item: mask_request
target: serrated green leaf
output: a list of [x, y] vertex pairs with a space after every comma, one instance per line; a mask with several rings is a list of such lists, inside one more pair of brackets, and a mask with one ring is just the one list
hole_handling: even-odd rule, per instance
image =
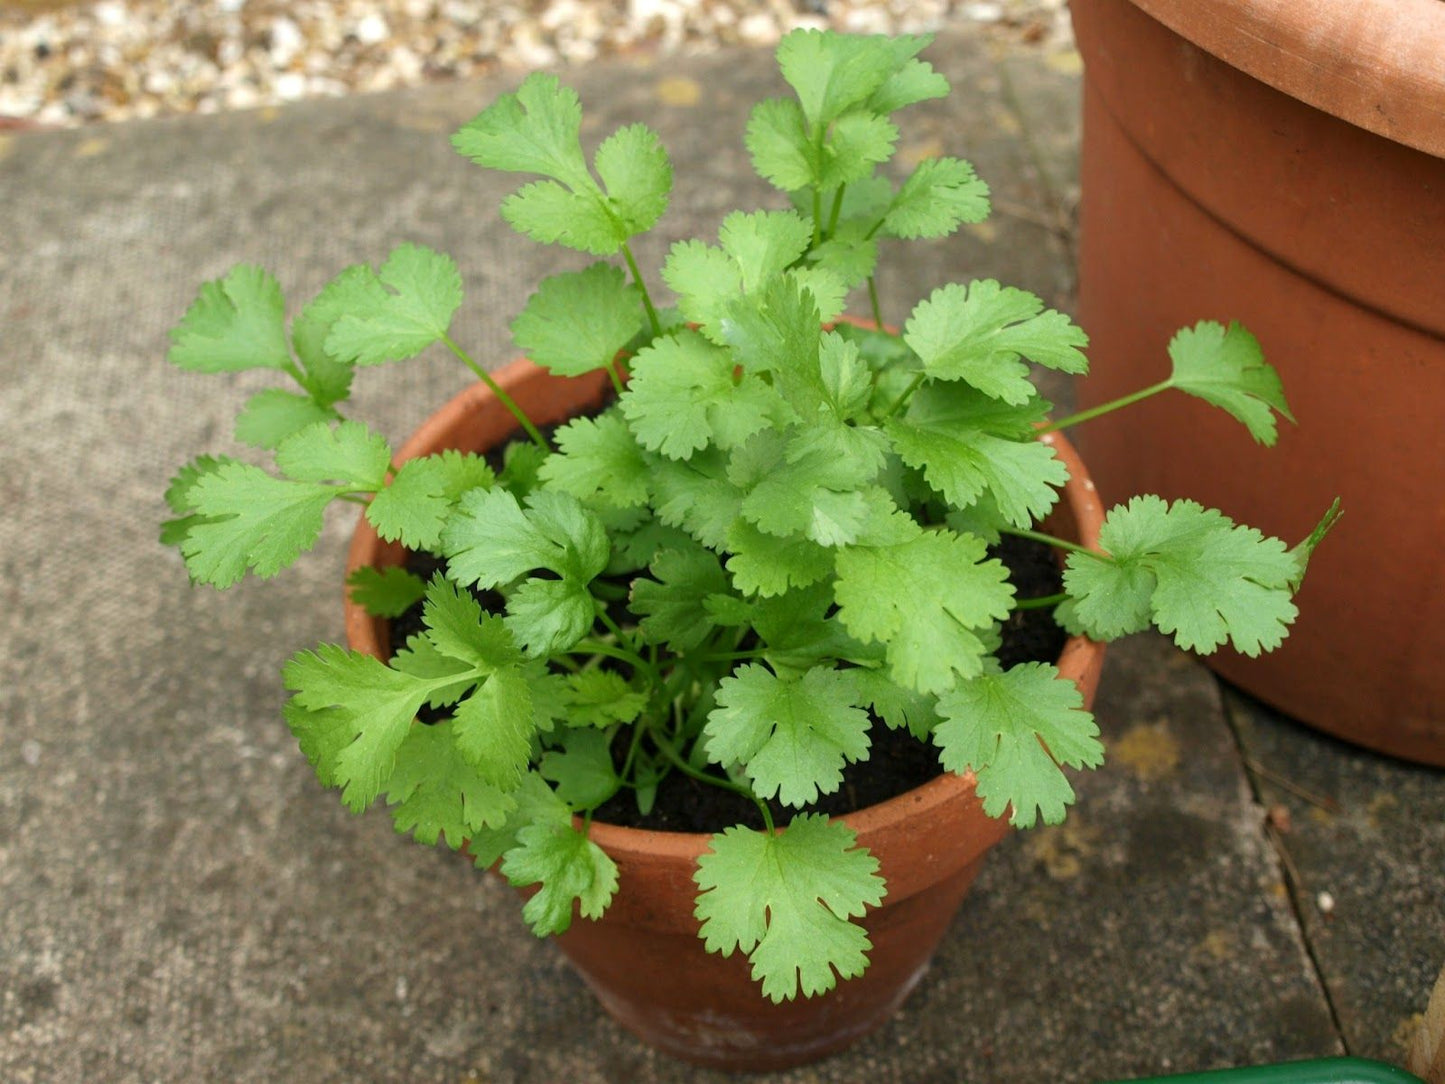
[[562, 273], [545, 278], [510, 328], [518, 346], [535, 363], [561, 376], [574, 376], [613, 365], [617, 356], [644, 326], [640, 290], [627, 282], [623, 270], [599, 261], [582, 271]]
[[999, 817], [1012, 805], [1011, 823], [1018, 828], [1031, 828], [1040, 815], [1045, 824], [1060, 824], [1075, 795], [1060, 766], [1097, 768], [1103, 761], [1103, 749], [1093, 717], [1084, 707], [1081, 694], [1074, 682], [1061, 678], [1055, 666], [1027, 662], [1006, 671], [981, 676], [960, 683], [939, 699], [938, 709], [944, 719], [932, 730], [945, 769], [958, 773], [976, 771], [978, 792], [988, 816]]
[[728, 479], [744, 493], [740, 512], [763, 532], [784, 537], [800, 535], [822, 546], [840, 546], [856, 541], [869, 517], [870, 503], [864, 488], [880, 461], [848, 460], [828, 455], [826, 450], [805, 449], [801, 454], [792, 454], [786, 435], [770, 430], [759, 433], [732, 454]]
[[528, 682], [516, 665], [495, 668], [478, 685], [476, 691], [457, 705], [451, 725], [455, 746], [465, 760], [484, 781], [505, 791], [516, 789], [529, 764], [536, 727]]
[[717, 449], [708, 449], [692, 456], [689, 460], [679, 461], [658, 457], [651, 464], [654, 504], [662, 524], [684, 530], [708, 548], [721, 551], [727, 544], [728, 531], [740, 515], [742, 492], [727, 479], [727, 459]]
[[268, 389], [257, 393], [249, 399], [236, 421], [235, 434], [238, 440], [259, 448], [273, 449], [285, 438], [318, 422], [324, 423], [336, 420], [340, 417], [335, 411], [319, 405], [307, 396], [279, 389]]
[[838, 552], [835, 596], [844, 626], [858, 639], [884, 643], [891, 676], [900, 684], [924, 693], [943, 692], [958, 680], [981, 674], [987, 647], [981, 633], [994, 622], [1007, 616], [1014, 591], [999, 560], [987, 558], [983, 540], [939, 530], [926, 532], [909, 541], [890, 546], [844, 548]]
[[596, 602], [583, 581], [566, 577], [560, 580], [528, 579], [512, 592], [507, 603], [507, 625], [528, 656], [541, 658], [570, 649], [591, 630], [596, 619]]
[[854, 680], [858, 690], [859, 703], [867, 705], [890, 729], [907, 729], [914, 737], [927, 742], [939, 720], [938, 697], [898, 685], [881, 670], [860, 669], [854, 672]]
[[431, 687], [425, 702], [428, 706], [439, 709], [452, 707], [473, 688], [480, 676], [475, 668], [469, 664], [439, 651], [425, 634], [419, 633], [409, 637], [405, 645], [393, 655], [390, 664], [392, 668], [406, 674], [430, 680], [436, 678], [452, 678], [451, 683]]
[[812, 234], [811, 224], [792, 211], [763, 211], [748, 213], [738, 211], [727, 215], [719, 229], [719, 244], [739, 269], [743, 293], [751, 293], [788, 268], [808, 249]]
[[337, 708], [309, 710], [301, 706], [294, 697], [283, 704], [283, 716], [301, 751], [313, 768], [321, 785], [330, 789], [343, 785], [337, 775], [337, 758], [341, 751], [355, 740], [356, 732], [349, 714]]
[[968, 161], [940, 156], [922, 161], [903, 184], [886, 211], [879, 231], [882, 235], [906, 239], [939, 238], [951, 234], [960, 224], [982, 222], [990, 213], [989, 188], [976, 174]]
[[400, 566], [377, 568], [368, 566], [356, 569], [346, 580], [349, 597], [370, 615], [391, 618], [398, 617], [424, 597], [428, 585], [423, 579]]
[[293, 321], [291, 329], [292, 341], [303, 368], [300, 378], [303, 387], [319, 405], [330, 406], [348, 397], [355, 369], [347, 358], [339, 358], [326, 351], [326, 341], [337, 320], [348, 314], [367, 315], [386, 303], [387, 291], [371, 268], [363, 264], [346, 268], [321, 290]]
[[188, 514], [196, 510], [191, 495], [192, 487], [203, 477], [216, 471], [227, 464], [235, 464], [239, 462], [232, 457], [203, 455], [197, 457], [181, 468], [171, 480], [164, 497], [170, 510], [179, 515]]
[[394, 768], [386, 786], [385, 799], [392, 807], [393, 822], [398, 832], [411, 832], [418, 842], [433, 846], [442, 836], [450, 849], [456, 850], [474, 833], [488, 827], [499, 828], [517, 808], [517, 802], [506, 792], [488, 782], [458, 754], [444, 726], [412, 726], [398, 748]]
[[516, 835], [516, 846], [504, 855], [501, 870], [513, 886], [522, 887], [537, 884], [541, 886], [524, 907], [522, 916], [537, 936], [562, 933], [571, 925], [575, 903], [584, 918], [599, 918], [617, 890], [617, 871], [615, 863], [595, 844], [569, 824], [541, 823], [522, 828]]
[[184, 369], [199, 372], [235, 371], [256, 368], [287, 368], [292, 362], [285, 330], [284, 297], [276, 279], [259, 266], [238, 265], [222, 278], [205, 283], [178, 325], [171, 332], [170, 362]]
[[915, 308], [906, 325], [903, 338], [921, 359], [924, 372], [933, 379], [965, 381], [989, 396], [1016, 405], [1028, 402], [1036, 393], [1023, 358], [1067, 373], [1083, 373], [1088, 365], [1080, 349], [1087, 344], [1087, 336], [1061, 313], [1044, 309], [1042, 302], [1032, 294], [985, 279], [965, 285], [951, 284], [936, 290]]
[[483, 167], [506, 171], [535, 173], [554, 178], [575, 189], [584, 189], [594, 184], [587, 170], [579, 138], [582, 116], [580, 98], [554, 75], [533, 72], [513, 93], [505, 94], [452, 135], [453, 148]]
[[762, 178], [783, 191], [797, 191], [814, 185], [822, 171], [814, 148], [807, 135], [807, 123], [799, 103], [790, 99], [769, 99], [757, 103], [751, 110], [744, 139], [754, 168]]
[[622, 782], [613, 766], [608, 735], [597, 729], [569, 729], [561, 733], [562, 748], [549, 750], [542, 756], [538, 770], [542, 776], [555, 784], [558, 795], [572, 808], [579, 811], [596, 808], [608, 800], [620, 787]]
[[795, 817], [783, 833], [772, 835], [737, 827], [712, 837], [709, 852], [700, 857], [694, 879], [700, 890], [694, 914], [702, 923], [700, 933], [708, 950], [728, 957], [737, 949], [749, 955], [754, 979], [761, 981], [763, 993], [775, 1002], [825, 993], [840, 979], [856, 977], [867, 965], [868, 936], [861, 927], [849, 921], [882, 901], [885, 885], [877, 873], [877, 860], [857, 843], [855, 834], [844, 823], [811, 814]]
[[868, 100], [913, 56], [928, 44], [928, 38], [845, 35], [810, 29], [797, 29], [785, 35], [779, 43], [776, 55], [783, 76], [796, 92], [804, 114], [810, 126], [827, 125], [852, 107]]
[[1109, 639], [1145, 628], [1151, 621], [1163, 632], [1172, 634], [1178, 647], [1207, 654], [1227, 641], [1250, 657], [1280, 645], [1297, 613], [1289, 587], [1299, 567], [1283, 543], [1191, 501], [1167, 502], [1153, 495], [1137, 497], [1107, 513], [1098, 542], [1109, 558], [1075, 553], [1067, 558], [1064, 587], [1072, 598], [1071, 619], [1096, 639]]
[[657, 134], [645, 125], [635, 124], [618, 129], [599, 146], [594, 158], [595, 168], [604, 185], [610, 202], [627, 236], [643, 233], [652, 228], [667, 209], [672, 182], [672, 169], [666, 152]]
[[786, 806], [801, 807], [839, 789], [844, 764], [865, 758], [869, 748], [869, 716], [856, 705], [857, 689], [846, 672], [818, 667], [810, 669], [798, 680], [784, 681], [759, 664], [745, 664], [719, 683], [717, 705], [709, 714], [703, 731], [709, 758], [726, 768], [739, 768], [749, 780], [755, 794], [766, 800], [775, 797]]
[[1068, 482], [1068, 471], [1049, 445], [1034, 438], [1031, 424], [1042, 417], [1047, 405], [1038, 400], [1015, 407], [993, 400], [963, 383], [920, 387], [903, 418], [890, 419], [885, 428], [904, 464], [921, 469], [930, 485], [956, 508], [967, 508], [987, 493], [993, 507], [1008, 524], [1025, 529], [1044, 517], [1057, 501], [1060, 489]]
[[423, 616], [428, 640], [442, 653], [484, 673], [515, 666], [519, 661], [519, 654], [499, 617], [485, 613], [476, 598], [438, 574], [425, 589]]
[[891, 75], [878, 90], [871, 95], [866, 104], [870, 112], [885, 115], [921, 101], [946, 97], [950, 90], [950, 86], [946, 78], [936, 72], [928, 62], [914, 58], [910, 59]]
[[583, 418], [575, 419], [557, 431], [554, 438], [558, 450], [543, 463], [538, 476], [550, 488], [562, 491], [582, 501], [614, 508], [633, 508], [647, 504], [650, 489], [648, 465], [632, 433], [620, 413], [608, 412], [595, 419]]
[[568, 675], [563, 679], [562, 697], [564, 717], [571, 726], [606, 728], [618, 723], [630, 723], [640, 715], [647, 703], [647, 696], [630, 685], [626, 679], [614, 671], [591, 669]]
[[[423, 679], [390, 668], [372, 656], [324, 644], [314, 652], [298, 652], [283, 668], [284, 685], [293, 692], [297, 708], [310, 712], [342, 711], [352, 739], [335, 753], [331, 775], [343, 791], [343, 802], [353, 811], [361, 811], [377, 797], [392, 774], [398, 750], [428, 693], [447, 679]], [[328, 741], [334, 745], [340, 739], [334, 735]], [[332, 716], [331, 723], [339, 727], [340, 721]]]
[[324, 343], [327, 354], [365, 366], [410, 358], [447, 335], [452, 317], [462, 301], [461, 275], [454, 261], [448, 256], [418, 245], [406, 244], [394, 249], [378, 274], [379, 281], [392, 290], [365, 312], [348, 312], [336, 319]]
[[452, 578], [462, 585], [488, 588], [506, 584], [535, 569], [546, 569], [584, 584], [600, 573], [607, 563], [608, 545], [602, 524], [573, 497], [555, 492], [537, 492], [528, 497], [525, 511], [509, 491], [499, 489], [473, 489], [462, 495], [455, 512], [442, 531], [441, 544]]
[[194, 580], [225, 589], [241, 579], [248, 568], [263, 579], [274, 575], [315, 544], [323, 524], [323, 512], [339, 490], [329, 486], [274, 478], [259, 468], [230, 460], [194, 480], [185, 491], [195, 513], [185, 525], [180, 545], [188, 571]]
[[805, 539], [766, 534], [744, 519], [738, 519], [726, 531], [726, 544], [732, 555], [726, 563], [736, 589], [745, 595], [776, 596], [794, 588], [805, 587], [826, 578], [832, 570], [835, 551]]
[[825, 189], [832, 189], [864, 179], [872, 174], [876, 166], [891, 159], [899, 133], [897, 127], [885, 117], [866, 112], [857, 112], [842, 116], [833, 123], [826, 143], [816, 184]]
[[439, 543], [441, 531], [454, 503], [469, 489], [490, 486], [495, 478], [484, 458], [474, 454], [449, 450], [438, 454], [411, 459], [402, 464], [389, 484], [380, 489], [367, 507], [366, 516], [380, 537], [388, 541], [400, 540], [407, 548], [416, 551], [433, 551]]
[[735, 364], [729, 352], [710, 343], [698, 333], [684, 330], [673, 336], [662, 338], [637, 353], [632, 362], [630, 384], [621, 408], [640, 444], [671, 459], [685, 459], [712, 443], [724, 448], [732, 447], [770, 424], [780, 405], [775, 392], [755, 376], [747, 373], [735, 378]]
[[1180, 330], [1170, 342], [1168, 351], [1173, 364], [1169, 385], [1218, 406], [1245, 425], [1256, 442], [1273, 447], [1277, 438], [1277, 424], [1272, 410], [1293, 422], [1277, 372], [1265, 362], [1258, 342], [1249, 331], [1234, 321], [1226, 329], [1216, 322], [1202, 321], [1193, 327]]
[[324, 423], [310, 426], [288, 437], [277, 446], [275, 454], [277, 468], [295, 482], [334, 483], [350, 489], [376, 491], [384, 486], [391, 459], [391, 451], [384, 437], [371, 431], [359, 422], [345, 421], [333, 427]]
[[501, 205], [501, 216], [517, 231], [540, 243], [555, 243], [596, 256], [607, 256], [618, 252], [627, 235], [609, 210], [599, 190], [572, 191], [554, 181], [544, 180], [527, 184], [506, 198]]
[[524, 776], [519, 786], [507, 795], [517, 804], [501, 826], [476, 830], [468, 841], [468, 851], [476, 865], [483, 869], [490, 868], [508, 851], [517, 845], [517, 835], [522, 828], [535, 824], [541, 824], [565, 827], [571, 825], [571, 812], [549, 785], [534, 771], [529, 771]]
[[503, 454], [503, 466], [497, 477], [497, 485], [512, 493], [519, 500], [523, 500], [537, 487], [540, 468], [550, 453], [530, 441], [514, 441], [506, 445]]
[[633, 581], [631, 592], [631, 610], [642, 617], [638, 628], [647, 643], [668, 643], [674, 651], [686, 651], [698, 647], [716, 627], [705, 604], [710, 597], [728, 592], [729, 583], [716, 556], [700, 546], [685, 549], [663, 550], [651, 564], [652, 579], [638, 578]]

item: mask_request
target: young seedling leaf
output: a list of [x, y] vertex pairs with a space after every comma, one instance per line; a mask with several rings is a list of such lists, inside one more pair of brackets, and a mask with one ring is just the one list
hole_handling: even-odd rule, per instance
[[645, 694], [632, 687], [623, 676], [613, 671], [590, 669], [567, 675], [563, 680], [564, 717], [572, 726], [605, 728], [620, 723], [630, 723], [636, 719], [646, 707], [647, 699]]
[[824, 150], [818, 182], [823, 189], [832, 189], [862, 180], [872, 174], [877, 165], [887, 161], [892, 157], [899, 132], [896, 126], [885, 117], [866, 112], [855, 112], [840, 117], [833, 123]]
[[411, 832], [418, 842], [432, 846], [442, 838], [453, 851], [480, 829], [501, 827], [518, 806], [510, 794], [488, 782], [457, 753], [445, 726], [411, 726], [397, 750], [395, 766], [386, 784], [385, 800], [392, 807], [393, 822], [398, 832]]
[[669, 645], [674, 651], [687, 651], [700, 646], [716, 626], [707, 609], [708, 598], [729, 592], [729, 584], [716, 555], [698, 546], [661, 551], [651, 564], [652, 580], [640, 577], [633, 581], [631, 593], [631, 610], [641, 617], [640, 630], [646, 642]]
[[761, 981], [763, 993], [775, 1003], [828, 992], [838, 981], [860, 975], [867, 965], [866, 953], [872, 945], [862, 927], [850, 921], [881, 902], [885, 887], [875, 858], [857, 843], [855, 834], [844, 824], [814, 813], [795, 817], [783, 833], [772, 835], [736, 827], [711, 837], [710, 851], [700, 858], [694, 879], [700, 889], [695, 909], [707, 950], [727, 957], [737, 950], [749, 955], [754, 979]]
[[905, 327], [904, 339], [921, 359], [924, 373], [935, 380], [963, 380], [991, 397], [1019, 406], [1036, 396], [1024, 359], [1068, 373], [1083, 373], [1088, 364], [1081, 350], [1088, 337], [1062, 313], [1045, 309], [1038, 297], [1019, 289], [1001, 286], [994, 280], [977, 280], [969, 285], [951, 284], [937, 289], [914, 309]]
[[170, 333], [172, 343], [168, 360], [183, 369], [208, 373], [259, 368], [287, 369], [292, 363], [285, 327], [285, 304], [280, 285], [261, 267], [242, 264], [232, 269], [224, 278], [205, 283], [180, 322]]
[[950, 86], [946, 78], [934, 70], [928, 62], [915, 58], [909, 60], [889, 77], [880, 88], [871, 95], [865, 106], [872, 113], [886, 115], [921, 101], [946, 97], [950, 90]]
[[745, 664], [719, 683], [717, 706], [709, 715], [704, 731], [709, 758], [722, 766], [739, 768], [749, 780], [756, 795], [766, 800], [775, 797], [786, 806], [801, 807], [838, 790], [844, 764], [865, 758], [869, 749], [869, 715], [856, 706], [857, 690], [847, 672], [819, 667], [808, 670], [799, 680], [785, 681], [758, 664]]
[[612, 208], [620, 220], [622, 229], [627, 237], [645, 232], [653, 227], [667, 209], [672, 182], [672, 171], [667, 154], [657, 134], [645, 125], [635, 124], [617, 130], [600, 145], [594, 159], [595, 168], [604, 185]]
[[347, 314], [366, 316], [387, 303], [388, 293], [372, 268], [363, 264], [348, 267], [327, 284], [293, 321], [291, 329], [292, 343], [304, 369], [298, 378], [309, 395], [320, 405], [330, 406], [348, 397], [355, 369], [348, 358], [337, 357], [326, 350], [326, 342], [337, 321]]
[[386, 568], [363, 567], [355, 570], [347, 579], [350, 598], [373, 616], [397, 618], [422, 599], [427, 589], [426, 581], [399, 565]]
[[912, 38], [829, 34], [817, 30], [798, 29], [784, 36], [777, 49], [777, 61], [784, 77], [795, 91], [809, 126], [816, 131], [819, 125], [828, 125], [854, 106], [864, 102], [877, 92], [915, 55], [925, 47], [930, 39], [925, 37]]
[[785, 192], [799, 191], [814, 185], [821, 176], [822, 168], [816, 148], [808, 138], [807, 123], [801, 106], [792, 99], [770, 99], [759, 102], [751, 111], [745, 135], [745, 142], [755, 171], [765, 180]]
[[505, 853], [517, 845], [517, 835], [522, 828], [536, 824], [568, 827], [571, 823], [571, 812], [544, 779], [535, 771], [528, 771], [516, 789], [507, 794], [517, 805], [500, 826], [483, 828], [474, 832], [468, 841], [468, 851], [478, 868], [489, 869], [497, 863]]
[[276, 464], [283, 474], [296, 482], [333, 483], [352, 490], [376, 491], [384, 486], [391, 459], [391, 451], [384, 437], [371, 431], [359, 422], [347, 421], [333, 427], [325, 424], [313, 425], [286, 438], [276, 449]]
[[580, 98], [554, 75], [534, 72], [525, 79], [516, 92], [502, 95], [452, 136], [452, 143], [456, 151], [487, 168], [513, 172], [533, 173], [556, 179], [576, 191], [596, 186], [587, 169], [579, 138], [582, 116]]
[[197, 478], [185, 491], [194, 511], [184, 526], [180, 546], [192, 579], [223, 589], [239, 581], [249, 569], [262, 578], [268, 578], [293, 563], [300, 554], [314, 545], [323, 525], [323, 511], [339, 491], [332, 486], [276, 479], [259, 468], [230, 460]]
[[366, 312], [348, 312], [336, 320], [324, 343], [327, 354], [365, 366], [410, 358], [447, 336], [452, 317], [462, 301], [461, 275], [454, 261], [448, 256], [417, 245], [405, 244], [392, 251], [378, 276], [381, 283], [392, 290]]
[[938, 529], [893, 546], [848, 547], [838, 551], [835, 595], [843, 625], [859, 640], [884, 642], [891, 678], [901, 685], [927, 694], [950, 689], [959, 678], [973, 678], [982, 672], [987, 646], [982, 634], [992, 623], [1007, 616], [1014, 592], [1001, 561], [987, 557], [985, 544], [980, 539]]
[[554, 438], [558, 450], [543, 463], [539, 471], [539, 479], [550, 488], [564, 492], [587, 504], [619, 509], [640, 507], [647, 503], [650, 487], [650, 472], [647, 460], [620, 413], [610, 411], [594, 419], [578, 417], [557, 431]]
[[279, 389], [268, 389], [257, 393], [250, 398], [237, 419], [235, 429], [236, 439], [262, 449], [273, 449], [286, 438], [314, 424], [338, 420], [340, 416], [336, 411], [318, 404], [311, 397]]
[[343, 788], [343, 801], [354, 813], [363, 810], [378, 796], [392, 774], [398, 750], [431, 689], [448, 679], [423, 679], [390, 668], [372, 656], [324, 644], [315, 651], [305, 651], [293, 656], [283, 669], [283, 679], [298, 708], [313, 713], [336, 709], [343, 713], [353, 739], [335, 753], [331, 773], [337, 785]]
[[547, 822], [528, 825], [516, 833], [516, 845], [503, 856], [501, 871], [515, 888], [539, 884], [539, 889], [524, 906], [523, 917], [537, 936], [561, 934], [571, 926], [575, 905], [584, 918], [599, 918], [616, 892], [618, 877], [616, 865], [600, 848], [568, 823]]
[[1096, 639], [1110, 639], [1146, 628], [1151, 621], [1184, 649], [1209, 654], [1228, 640], [1241, 653], [1252, 656], [1280, 645], [1297, 612], [1289, 589], [1299, 564], [1282, 543], [1187, 499], [1170, 503], [1153, 495], [1138, 497], [1108, 512], [1098, 542], [1108, 557], [1071, 553], [1066, 564], [1065, 587], [1072, 600], [1070, 620]]
[[939, 747], [944, 768], [957, 773], [976, 771], [978, 792], [988, 816], [999, 817], [1012, 806], [1011, 824], [1030, 829], [1041, 815], [1044, 824], [1060, 824], [1075, 795], [1060, 766], [1096, 768], [1103, 760], [1103, 748], [1093, 716], [1083, 708], [1081, 694], [1073, 682], [1060, 678], [1055, 666], [1027, 662], [1004, 672], [985, 674], [960, 683], [938, 700], [938, 711], [944, 718], [933, 730], [933, 740]]
[[956, 158], [941, 157], [924, 160], [905, 181], [884, 215], [879, 232], [886, 236], [906, 239], [939, 238], [951, 234], [960, 224], [982, 222], [990, 213], [989, 188], [977, 175], [970, 163]]
[[623, 270], [598, 261], [582, 271], [562, 273], [545, 278], [511, 326], [514, 340], [533, 362], [561, 376], [574, 376], [613, 365], [618, 354], [644, 326], [639, 288], [627, 282]]
[[1227, 329], [1214, 321], [1202, 321], [1192, 328], [1180, 329], [1167, 348], [1174, 366], [1169, 385], [1221, 408], [1245, 425], [1256, 442], [1273, 447], [1277, 438], [1277, 425], [1273, 410], [1293, 423], [1277, 372], [1265, 362], [1258, 342], [1248, 330], [1233, 321]]

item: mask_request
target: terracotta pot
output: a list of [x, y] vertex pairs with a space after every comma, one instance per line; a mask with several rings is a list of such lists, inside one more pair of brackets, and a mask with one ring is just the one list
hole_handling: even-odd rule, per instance
[[[825, 996], [775, 1005], [763, 998], [741, 953], [727, 959], [705, 953], [694, 915], [696, 859], [708, 848], [708, 835], [646, 831], [593, 822], [590, 836], [618, 863], [620, 882], [616, 896], [601, 921], [576, 920], [558, 942], [607, 1010], [632, 1032], [666, 1052], [695, 1062], [733, 1069], [771, 1069], [800, 1064], [845, 1046], [883, 1023], [918, 982], [989, 849], [1006, 834], [1006, 822], [984, 816], [972, 774], [943, 776], [911, 792], [844, 818], [879, 860], [888, 891], [884, 905], [863, 920], [873, 942], [868, 971]], [[477, 384], [450, 401], [403, 446], [398, 461], [448, 448], [482, 451], [515, 432], [514, 421], [486, 389]], [[570, 380], [554, 377], [526, 362], [517, 362], [495, 376], [539, 425], [557, 421], [601, 402], [607, 381], [601, 374]], [[1049, 528], [1091, 546], [1096, 542], [1102, 511], [1077, 455], [1062, 438], [1050, 437], [1073, 478]], [[1058, 664], [1091, 704], [1102, 664], [1104, 646], [1075, 637], [1068, 641]], [[400, 563], [402, 548], [381, 542], [363, 518], [353, 539], [347, 570]], [[387, 626], [347, 600], [346, 633], [353, 648], [386, 657]]]
[[1281, 377], [1300, 426], [1285, 425], [1276, 449], [1260, 449], [1233, 420], [1183, 395], [1166, 395], [1092, 423], [1077, 434], [1101, 490], [1111, 502], [1141, 492], [1193, 497], [1285, 539], [1300, 539], [1339, 494], [1346, 514], [1314, 560], [1299, 600], [1302, 613], [1284, 649], [1253, 661], [1225, 651], [1206, 660], [1222, 675], [1279, 708], [1338, 736], [1404, 757], [1445, 766], [1445, 579], [1438, 570], [1444, 519], [1445, 443], [1438, 431], [1445, 381], [1445, 5], [1435, 0], [1075, 0], [1070, 6], [1085, 65], [1079, 320], [1092, 339], [1093, 373], [1080, 387], [1082, 406], [1098, 404], [1161, 379], [1168, 372], [1167, 343], [1175, 330], [1204, 318], [1241, 321], [1255, 333]]

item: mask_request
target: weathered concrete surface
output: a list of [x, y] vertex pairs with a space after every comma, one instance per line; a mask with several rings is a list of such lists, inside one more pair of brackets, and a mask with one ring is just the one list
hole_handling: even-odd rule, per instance
[[[348, 521], [331, 522], [320, 549], [279, 580], [226, 593], [189, 589], [177, 558], [154, 543], [168, 475], [198, 450], [231, 450], [230, 420], [257, 378], [179, 376], [164, 365], [165, 337], [203, 281], [246, 259], [273, 268], [294, 299], [306, 298], [338, 269], [410, 239], [455, 253], [470, 293], [456, 336], [483, 359], [509, 358], [506, 325], [539, 275], [581, 262], [512, 236], [495, 214], [509, 179], [489, 176], [450, 153], [445, 134], [504, 87], [496, 82], [296, 106], [287, 110], [7, 137], [0, 144], [0, 417], [4, 470], [0, 472], [0, 876], [0, 1079], [19, 1081], [686, 1081], [699, 1075], [644, 1048], [608, 1021], [551, 948], [524, 933], [511, 892], [446, 852], [431, 853], [397, 839], [381, 812], [354, 818], [317, 787], [280, 720], [279, 664], [296, 649], [340, 636], [338, 579]], [[1327, 1004], [1300, 929], [1211, 678], [1152, 638], [1117, 647], [1098, 705], [1112, 764], [1081, 783], [1079, 812], [1064, 828], [1012, 838], [996, 852], [928, 977], [899, 1019], [849, 1053], [780, 1080], [1083, 1081], [1339, 1051]], [[1077, 96], [1075, 76], [953, 36], [931, 52], [960, 88], [951, 105], [921, 108], [905, 127], [904, 158], [944, 150], [973, 157], [1004, 213], [929, 250], [883, 280], [884, 316], [897, 321], [930, 288], [957, 276], [996, 276], [1063, 304], [1072, 289], [1067, 247]], [[592, 114], [589, 140], [642, 117], [662, 131], [680, 176], [673, 210], [641, 254], [646, 267], [673, 238], [711, 231], [726, 210], [774, 199], [748, 172], [739, 144], [746, 105], [774, 79], [767, 54], [739, 51], [702, 61], [602, 63], [572, 78]], [[1396, 1057], [1390, 1037], [1426, 957], [1440, 957], [1439, 925], [1426, 929], [1441, 849], [1406, 806], [1379, 808], [1371, 835], [1329, 869], [1329, 890], [1346, 902], [1355, 888], [1421, 919], [1383, 939], [1368, 926], [1324, 970], [1348, 985], [1350, 1049]], [[356, 414], [399, 438], [467, 378], [444, 356], [363, 374]], [[667, 78], [694, 79], [705, 89], [695, 107], [666, 106], [658, 89]], [[1421, 772], [1406, 800], [1439, 816], [1442, 778]], [[1312, 771], [1354, 778], [1356, 752], [1326, 746]]]

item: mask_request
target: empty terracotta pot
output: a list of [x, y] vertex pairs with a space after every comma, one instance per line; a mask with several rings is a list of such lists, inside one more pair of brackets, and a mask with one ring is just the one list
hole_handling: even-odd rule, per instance
[[1401, 756], [1445, 766], [1445, 579], [1438, 566], [1445, 520], [1445, 445], [1438, 422], [1445, 399], [1445, 4], [1431, 0], [1072, 0], [1071, 11], [1085, 64], [1079, 320], [1091, 338], [1092, 374], [1079, 387], [1082, 404], [1095, 405], [1162, 379], [1168, 372], [1167, 344], [1174, 331], [1201, 319], [1238, 320], [1253, 331], [1280, 374], [1300, 426], [1284, 425], [1276, 449], [1258, 448], [1241, 426], [1199, 401], [1168, 394], [1090, 424], [1076, 434], [1106, 501], [1146, 492], [1196, 499], [1290, 541], [1302, 538], [1338, 494], [1345, 516], [1317, 553], [1299, 599], [1301, 614], [1284, 648], [1256, 660], [1223, 651], [1206, 659], [1220, 674], [1286, 712], [1343, 738]]
[[[844, 818], [879, 861], [888, 888], [885, 903], [863, 919], [873, 943], [868, 971], [824, 996], [775, 1005], [763, 997], [740, 953], [726, 959], [705, 952], [694, 913], [696, 859], [708, 848], [708, 835], [645, 831], [593, 822], [589, 834], [619, 865], [619, 889], [601, 921], [576, 920], [559, 940], [561, 948], [607, 1010], [631, 1032], [669, 1053], [698, 1063], [733, 1069], [774, 1069], [810, 1061], [843, 1047], [884, 1023], [919, 981], [986, 855], [1008, 830], [1005, 822], [984, 816], [971, 776], [944, 775], [920, 788]], [[397, 461], [450, 448], [481, 452], [516, 432], [514, 420], [485, 388], [475, 384], [441, 409], [402, 447]], [[560, 379], [521, 361], [494, 375], [538, 425], [556, 422], [600, 403], [608, 383], [601, 372], [577, 379]], [[1103, 513], [1082, 465], [1067, 441], [1050, 436], [1072, 479], [1048, 529], [1094, 546]], [[1058, 665], [1091, 705], [1102, 665], [1104, 646], [1079, 637], [1068, 640]], [[388, 654], [386, 623], [346, 600], [346, 631], [351, 647], [385, 658]], [[348, 568], [395, 565], [404, 558], [401, 546], [383, 543], [363, 518], [352, 540]]]

